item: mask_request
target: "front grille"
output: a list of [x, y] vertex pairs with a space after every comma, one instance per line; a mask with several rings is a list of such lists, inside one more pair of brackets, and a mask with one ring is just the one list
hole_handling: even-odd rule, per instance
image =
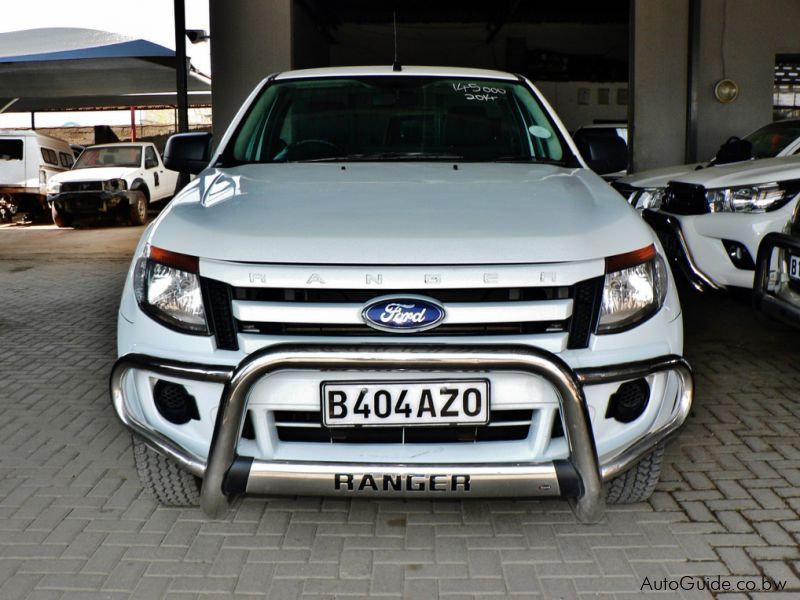
[[98, 191], [102, 191], [103, 187], [103, 182], [99, 181], [97, 182], [65, 182], [61, 184], [60, 192], [64, 192]]
[[597, 323], [604, 284], [604, 276], [576, 284], [573, 296], [574, 300], [573, 311], [568, 342], [568, 348], [583, 348], [588, 347], [590, 337]]
[[668, 185], [664, 194], [661, 209], [674, 214], [687, 215], [696, 215], [708, 213], [709, 209], [705, 194], [705, 187], [698, 185], [675, 183], [673, 182]]
[[218, 349], [233, 350], [238, 350], [238, 344], [236, 323], [231, 312], [231, 286], [219, 281], [203, 278], [201, 286], [204, 298], [204, 303], [208, 309], [208, 320], [211, 331], [214, 335]]
[[[280, 337], [326, 337], [405, 338], [529, 336], [548, 334], [562, 334], [563, 338], [551, 337], [549, 343], [563, 345], [571, 349], [587, 347], [595, 328], [602, 294], [603, 276], [568, 286], [496, 287], [419, 289], [237, 287], [203, 277], [203, 290], [210, 326], [218, 348], [236, 350], [239, 346], [238, 334]], [[383, 296], [409, 297], [420, 296], [430, 298], [444, 305], [449, 317], [446, 322], [429, 330], [410, 333], [383, 331], [368, 326], [361, 317], [361, 310], [371, 301]]]
[[468, 426], [428, 426], [364, 427], [329, 428], [322, 425], [320, 411], [276, 411], [273, 414], [279, 441], [288, 442], [350, 444], [383, 444], [472, 443], [494, 441], [514, 441], [523, 440], [528, 437], [533, 416], [533, 409], [517, 409], [513, 410], [494, 410], [491, 414], [490, 425]]

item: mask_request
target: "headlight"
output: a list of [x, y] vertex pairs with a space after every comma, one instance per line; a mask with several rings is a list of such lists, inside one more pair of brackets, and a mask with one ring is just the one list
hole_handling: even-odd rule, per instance
[[629, 198], [630, 205], [639, 210], [648, 209], [658, 209], [661, 205], [665, 189], [666, 188], [645, 188], [635, 191]]
[[205, 335], [209, 334], [204, 308], [198, 270], [198, 258], [172, 252], [150, 246], [147, 256], [138, 259], [134, 272], [134, 290], [137, 301], [142, 310], [154, 319], [171, 328], [187, 333]]
[[637, 251], [606, 258], [606, 273], [597, 334], [617, 333], [628, 329], [646, 320], [658, 311], [663, 304], [666, 296], [668, 281], [665, 263], [655, 250], [652, 245]]
[[126, 189], [127, 185], [124, 179], [115, 178], [115, 179], [108, 180], [103, 182], [103, 191], [112, 192], [120, 191]]
[[47, 182], [46, 190], [46, 194], [51, 195], [55, 195], [60, 193], [61, 189], [61, 183], [57, 181], [51, 180]]
[[707, 190], [706, 197], [710, 212], [728, 212], [761, 213], [775, 210], [783, 206], [800, 191], [800, 181], [789, 181], [791, 182], [772, 183], [754, 186], [748, 186]]

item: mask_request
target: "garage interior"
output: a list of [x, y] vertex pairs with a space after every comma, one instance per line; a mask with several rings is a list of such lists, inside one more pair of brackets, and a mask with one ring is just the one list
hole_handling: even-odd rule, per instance
[[[800, 4], [792, 0], [662, 0], [617, 0], [601, 3], [569, 0], [556, 5], [505, 0], [493, 3], [444, 1], [432, 8], [419, 0], [397, 4], [397, 34], [399, 58], [404, 63], [483, 67], [520, 72], [532, 78], [555, 107], [570, 130], [592, 122], [629, 121], [630, 171], [709, 159], [730, 135], [741, 136], [773, 120], [777, 59], [800, 53], [796, 24], [800, 21]], [[393, 61], [392, 4], [361, 1], [270, 0], [258, 3], [234, 0], [210, 5], [215, 131], [220, 134], [250, 90], [267, 74], [287, 69], [356, 64], [389, 64]], [[740, 93], [734, 102], [724, 104], [714, 97], [714, 86], [722, 79], [733, 79]]]

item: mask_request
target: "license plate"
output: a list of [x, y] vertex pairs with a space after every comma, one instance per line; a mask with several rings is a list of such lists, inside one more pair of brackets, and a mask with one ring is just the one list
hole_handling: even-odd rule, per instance
[[796, 280], [800, 280], [800, 257], [790, 255], [789, 258], [788, 267], [789, 277]]
[[384, 381], [355, 382], [349, 381], [323, 382], [321, 386], [321, 400], [324, 425], [328, 427], [470, 424], [487, 424], [489, 419], [489, 380], [419, 381]]

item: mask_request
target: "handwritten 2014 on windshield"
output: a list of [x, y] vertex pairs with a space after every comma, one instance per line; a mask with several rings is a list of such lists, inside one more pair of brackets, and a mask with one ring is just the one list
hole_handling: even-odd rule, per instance
[[489, 86], [484, 86], [474, 83], [454, 83], [452, 85], [455, 92], [463, 92], [467, 101], [495, 101], [501, 96], [506, 95], [506, 90], [502, 88], [498, 88]]

